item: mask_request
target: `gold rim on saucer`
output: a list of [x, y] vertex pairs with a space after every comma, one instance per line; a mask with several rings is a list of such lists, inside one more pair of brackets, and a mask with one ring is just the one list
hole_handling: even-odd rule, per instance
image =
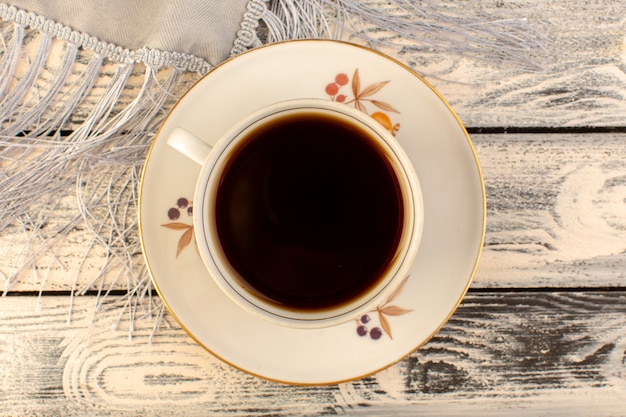
[[[139, 232], [143, 253], [155, 288], [170, 313], [193, 339], [216, 357], [236, 368], [268, 380], [299, 385], [333, 384], [364, 377], [393, 365], [427, 342], [450, 318], [462, 300], [475, 274], [484, 240], [486, 221], [486, 201], [483, 177], [474, 146], [459, 118], [436, 90], [412, 69], [381, 53], [345, 42], [322, 40], [301, 40], [278, 43], [253, 49], [222, 63], [195, 84], [175, 105], [154, 139], [144, 166], [139, 194]], [[340, 102], [366, 112], [394, 134], [413, 163], [421, 184], [424, 202], [424, 228], [421, 245], [414, 264], [403, 285], [374, 310], [355, 321], [324, 329], [293, 329], [263, 320], [236, 306], [216, 286], [194, 248], [191, 200], [200, 167], [191, 164], [164, 143], [170, 131], [179, 125], [211, 143], [239, 119], [268, 104], [295, 98], [322, 98]]]

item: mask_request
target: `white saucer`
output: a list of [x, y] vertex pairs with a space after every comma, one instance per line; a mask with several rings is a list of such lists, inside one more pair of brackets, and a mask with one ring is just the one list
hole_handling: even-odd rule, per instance
[[[438, 93], [413, 71], [389, 57], [359, 46], [334, 41], [304, 40], [276, 44], [251, 50], [217, 67], [195, 85], [176, 105], [155, 138], [144, 168], [140, 193], [140, 236], [146, 261], [156, 288], [171, 313], [191, 336], [211, 353], [235, 367], [266, 379], [295, 384], [329, 384], [363, 377], [395, 363], [423, 344], [438, 331], [454, 312], [468, 288], [476, 268], [484, 237], [486, 213], [483, 181], [476, 155], [470, 139], [458, 118]], [[366, 111], [398, 131], [395, 135], [413, 162], [422, 188], [424, 203], [424, 230], [420, 249], [405, 286], [389, 302], [370, 314], [365, 337], [358, 334], [359, 321], [324, 329], [294, 329], [271, 323], [241, 309], [220, 291], [205, 268], [194, 246], [191, 229], [192, 217], [182, 208], [178, 219], [169, 219], [168, 212], [180, 198], [192, 199], [199, 168], [168, 146], [164, 139], [174, 127], [180, 126], [208, 141], [215, 141], [237, 120], [266, 105], [283, 100], [308, 97], [340, 100], [345, 96], [344, 103]], [[360, 100], [353, 102], [355, 90]]]

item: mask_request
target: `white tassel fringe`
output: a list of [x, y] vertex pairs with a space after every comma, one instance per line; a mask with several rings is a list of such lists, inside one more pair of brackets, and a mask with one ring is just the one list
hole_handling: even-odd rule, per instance
[[[4, 22], [0, 29], [0, 233], [14, 237], [0, 241], [0, 256], [15, 255], [10, 270], [0, 270], [5, 295], [21, 281], [33, 279], [45, 290], [46, 276], [52, 269], [65, 267], [58, 248], [76, 230], [88, 230], [91, 237], [73, 273], [72, 295], [96, 291], [94, 314], [107, 306], [119, 309], [119, 318], [114, 327], [128, 314], [130, 336], [137, 317], [147, 316], [156, 319], [152, 333], [157, 331], [164, 313], [163, 307], [153, 295], [150, 281], [140, 253], [136, 214], [137, 192], [141, 168], [151, 141], [167, 110], [191, 83], [212, 68], [205, 60], [191, 55], [150, 49], [128, 50], [28, 12], [0, 3], [0, 17]], [[345, 39], [400, 51], [408, 45], [479, 58], [485, 56], [536, 71], [541, 66], [531, 57], [541, 50], [538, 35], [522, 21], [487, 21], [469, 18], [450, 17], [431, 1], [285, 0], [273, 1], [251, 0], [230, 55], [265, 43], [302, 38]], [[104, 264], [92, 277], [84, 279], [86, 262], [95, 253], [104, 254]], [[73, 194], [73, 207], [64, 207], [65, 218], [58, 219], [59, 207], [66, 205]], [[105, 297], [111, 290], [123, 288], [123, 296]], [[137, 75], [144, 78], [137, 92], [128, 87], [137, 86]], [[22, 248], [16, 251], [13, 246], [21, 239]]]

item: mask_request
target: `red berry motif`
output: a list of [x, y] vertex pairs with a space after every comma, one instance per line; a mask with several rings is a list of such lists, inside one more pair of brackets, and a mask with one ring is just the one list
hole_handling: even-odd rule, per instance
[[[325, 91], [331, 100], [341, 103], [351, 104], [357, 109], [369, 115], [368, 107], [372, 107], [379, 109], [370, 115], [374, 118], [390, 132], [394, 137], [401, 126], [399, 123], [393, 123], [387, 113], [400, 113], [396, 109], [387, 102], [372, 98], [376, 94], [387, 85], [390, 81], [383, 81], [370, 84], [363, 88], [361, 86], [361, 81], [358, 68], [353, 73], [351, 82], [347, 74], [343, 73], [339, 73], [334, 77], [334, 81], [326, 85]], [[350, 86], [346, 88], [351, 90], [353, 98], [349, 99], [348, 95], [343, 93], [339, 94], [348, 83]]]
[[335, 78], [335, 83], [340, 86], [346, 85], [348, 83], [348, 79], [349, 80], [347, 75], [343, 73], [339, 73]]
[[325, 90], [327, 94], [331, 96], [335, 96], [338, 92], [339, 88], [336, 83], [331, 83], [327, 85]]

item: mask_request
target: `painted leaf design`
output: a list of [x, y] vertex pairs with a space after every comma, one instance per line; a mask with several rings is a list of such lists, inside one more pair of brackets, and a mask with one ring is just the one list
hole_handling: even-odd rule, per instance
[[370, 85], [360, 92], [360, 93], [357, 98], [362, 98], [370, 96], [374, 94], [384, 87], [389, 81], [381, 81], [383, 82], [378, 82]]
[[368, 114], [366, 107], [359, 101], [357, 99], [354, 103], [356, 108], [360, 111], [366, 113], [364, 114]]
[[357, 100], [359, 96], [360, 88], [360, 79], [358, 71], [358, 67], [354, 72], [351, 87], [352, 85], [352, 91], [355, 98], [355, 100]]
[[381, 326], [382, 330], [392, 339], [391, 328], [389, 323], [387, 319], [382, 312], [379, 312], [379, 319]]
[[184, 232], [179, 241], [178, 244], [177, 250], [176, 257], [178, 257], [182, 250], [190, 244], [192, 240], [193, 236], [193, 227], [189, 225], [188, 229]]
[[175, 223], [171, 223], [160, 225], [163, 227], [165, 227], [172, 230], [186, 230], [193, 227], [193, 226], [186, 224], [178, 222], [173, 222]]
[[408, 276], [404, 278], [404, 279], [394, 291], [390, 294], [385, 303], [385, 305], [388, 304], [392, 301], [401, 293], [405, 286], [408, 280], [409, 276]]
[[386, 306], [380, 309], [380, 313], [391, 316], [399, 316], [410, 312], [414, 310], [404, 308], [397, 306], [393, 305], [391, 306]]
[[388, 103], [377, 100], [370, 100], [371, 103], [381, 109], [387, 111], [394, 112], [400, 114], [398, 113], [401, 113]]

